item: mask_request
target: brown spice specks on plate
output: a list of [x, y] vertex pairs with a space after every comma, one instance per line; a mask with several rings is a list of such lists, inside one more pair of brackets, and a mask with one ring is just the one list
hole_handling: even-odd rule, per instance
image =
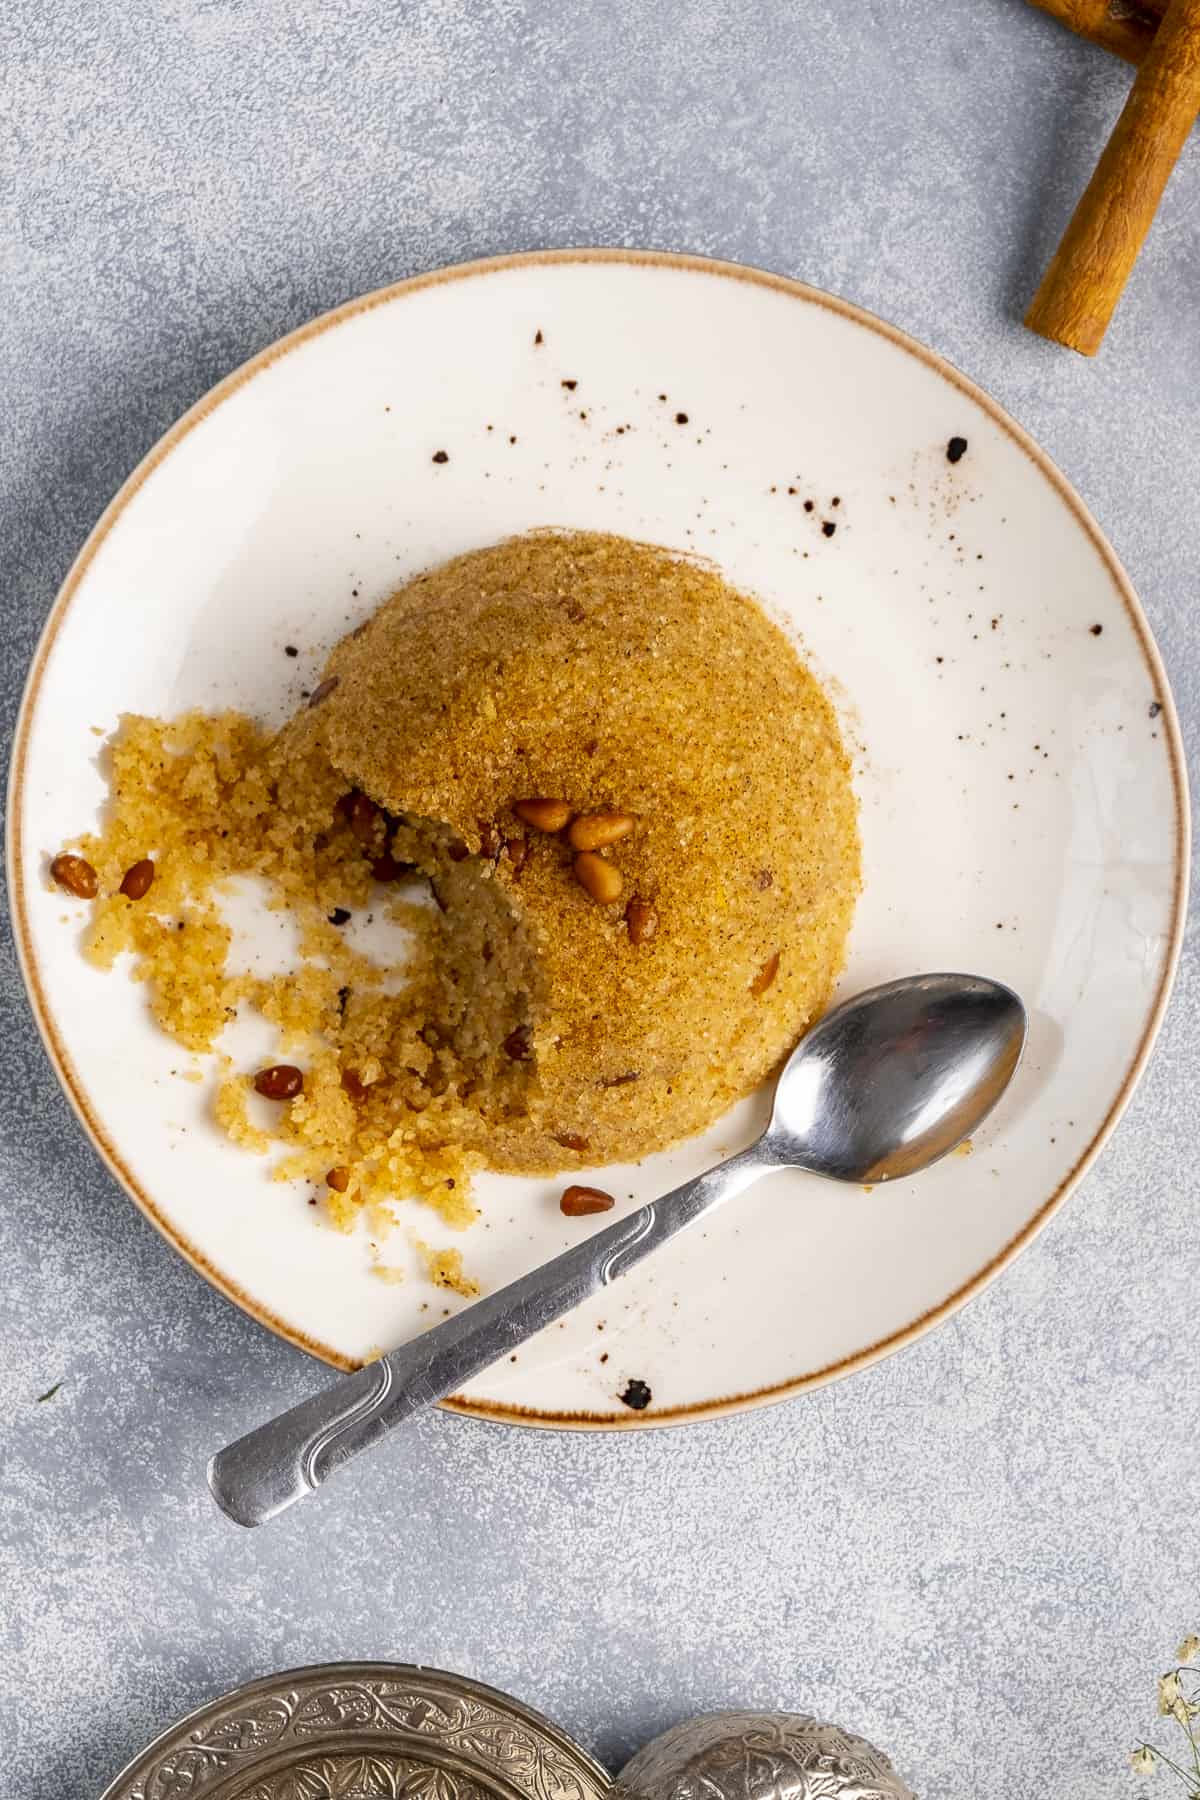
[[444, 449], [436, 451], [433, 455], [431, 460], [434, 464], [441, 465], [448, 463], [449, 459], [448, 453]]
[[946, 448], [946, 456], [949, 463], [954, 464], [958, 463], [967, 451], [968, 443], [965, 437], [955, 435], [949, 439]]
[[651, 1404], [652, 1392], [647, 1382], [638, 1378], [634, 1378], [629, 1380], [623, 1392], [618, 1396], [622, 1404], [634, 1411], [643, 1411]]

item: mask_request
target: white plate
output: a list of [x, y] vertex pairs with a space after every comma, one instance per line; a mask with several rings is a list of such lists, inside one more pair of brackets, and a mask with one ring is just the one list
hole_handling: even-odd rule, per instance
[[[135, 984], [91, 970], [77, 954], [77, 908], [46, 888], [45, 856], [94, 820], [103, 793], [92, 726], [109, 730], [120, 713], [234, 705], [278, 721], [297, 703], [330, 642], [418, 568], [507, 534], [547, 523], [608, 530], [705, 552], [788, 621], [837, 698], [857, 760], [866, 874], [843, 990], [910, 971], [962, 968], [1011, 982], [1031, 1010], [1030, 1048], [1015, 1086], [973, 1147], [912, 1182], [869, 1193], [782, 1174], [468, 1390], [462, 1404], [491, 1416], [557, 1423], [656, 1423], [770, 1399], [866, 1363], [927, 1329], [980, 1288], [1045, 1222], [1109, 1133], [1142, 1068], [1170, 987], [1183, 918], [1187, 811], [1177, 718], [1144, 616], [1112, 552], [1061, 475], [993, 402], [929, 352], [855, 309], [786, 280], [692, 259], [619, 253], [551, 253], [459, 268], [367, 297], [311, 324], [228, 379], [166, 435], [106, 511], [64, 585], [35, 660], [18, 733], [10, 822], [17, 932], [36, 1015], [65, 1088], [115, 1175], [182, 1254], [262, 1322], [336, 1363], [349, 1364], [430, 1324], [444, 1301], [415, 1272], [398, 1287], [372, 1277], [367, 1240], [322, 1230], [302, 1191], [268, 1183], [262, 1163], [227, 1145], [207, 1119], [208, 1090], [172, 1075], [191, 1061], [152, 1027]], [[470, 1269], [491, 1289], [576, 1240], [584, 1227], [557, 1212], [558, 1183], [491, 1177], [480, 1183], [486, 1222], [460, 1241]], [[603, 1177], [629, 1207], [746, 1138], [753, 1104], [702, 1141]], [[654, 1395], [643, 1413], [619, 1400], [632, 1378]], [[952, 466], [946, 444], [957, 435], [969, 448]]]

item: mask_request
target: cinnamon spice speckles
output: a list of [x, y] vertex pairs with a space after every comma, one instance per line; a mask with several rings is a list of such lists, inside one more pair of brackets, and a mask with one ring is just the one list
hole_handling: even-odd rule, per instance
[[1090, 634], [1098, 638], [1103, 632], [1103, 626], [1099, 623], [1094, 623], [1090, 628]]
[[830, 520], [822, 521], [822, 532], [825, 537], [832, 538], [837, 530], [836, 522]]
[[967, 438], [957, 435], [950, 438], [946, 447], [946, 456], [949, 463], [957, 464], [965, 454], [968, 448]]
[[448, 453], [444, 450], [439, 450], [433, 453], [431, 461], [435, 464], [440, 465], [448, 464], [449, 458]]

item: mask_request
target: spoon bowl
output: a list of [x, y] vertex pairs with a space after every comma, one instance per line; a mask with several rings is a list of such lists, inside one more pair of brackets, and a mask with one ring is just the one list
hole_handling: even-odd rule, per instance
[[1025, 1008], [1012, 989], [989, 979], [951, 974], [935, 974], [894, 981], [868, 990], [826, 1014], [795, 1049], [781, 1073], [765, 1143], [778, 1162], [853, 1183], [876, 1183], [913, 1174], [951, 1152], [982, 1122], [1004, 1092], [1021, 1058], [1026, 1032]]

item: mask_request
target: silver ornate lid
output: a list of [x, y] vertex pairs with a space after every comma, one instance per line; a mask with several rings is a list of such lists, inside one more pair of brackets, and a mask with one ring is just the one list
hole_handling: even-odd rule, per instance
[[897, 1776], [888, 1758], [859, 1736], [802, 1714], [741, 1712], [706, 1714], [673, 1727], [646, 1746], [625, 1766], [614, 1789], [614, 1800], [916, 1800], [910, 1789]]
[[106, 1789], [103, 1800], [398, 1800], [598, 1800], [605, 1800], [611, 1785], [608, 1775], [561, 1730], [520, 1703], [466, 1678], [399, 1664], [344, 1663], [296, 1670], [256, 1681], [194, 1713], [159, 1737]]

